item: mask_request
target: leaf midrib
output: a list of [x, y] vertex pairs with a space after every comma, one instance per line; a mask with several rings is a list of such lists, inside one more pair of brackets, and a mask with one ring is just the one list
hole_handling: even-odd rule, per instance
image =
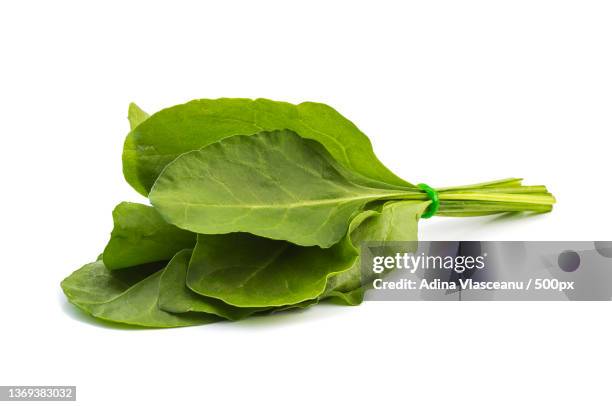
[[245, 204], [241, 203], [237, 204], [229, 204], [225, 203], [221, 204], [214, 204], [183, 201], [176, 202], [176, 199], [171, 200], [178, 204], [199, 207], [224, 208], [257, 209], [267, 209], [276, 208], [285, 209], [315, 206], [325, 206], [340, 203], [357, 201], [362, 200], [378, 199], [405, 196], [405, 192], [402, 191], [397, 193], [381, 194], [361, 195], [349, 198], [345, 197], [337, 198], [311, 200], [299, 202], [276, 205], [272, 203], [254, 204]]

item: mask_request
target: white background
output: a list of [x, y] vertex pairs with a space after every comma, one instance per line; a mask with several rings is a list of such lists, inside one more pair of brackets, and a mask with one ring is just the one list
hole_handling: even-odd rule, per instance
[[120, 330], [105, 328], [82, 317], [65, 302], [58, 285], [62, 278], [101, 252], [112, 226], [111, 211], [120, 200], [144, 201], [123, 181], [120, 162], [128, 102], [134, 101], [150, 112], [197, 97], [265, 97], [293, 102], [320, 101], [336, 107], [369, 135], [381, 160], [405, 179], [440, 186], [522, 176], [528, 183], [548, 185], [560, 201], [552, 214], [508, 219], [435, 219], [421, 222], [422, 239], [575, 240], [612, 240], [608, 207], [612, 197], [609, 178], [612, 119], [612, 3], [603, 1], [474, 1], [398, 2], [324, 1], [122, 2], [6, 1], [0, 3], [0, 106], [2, 253], [0, 284], [0, 385], [78, 385], [78, 404], [88, 406], [152, 402], [214, 406], [267, 405], [509, 405], [610, 405], [609, 385], [612, 335], [610, 303], [366, 303], [358, 307], [318, 306], [304, 312], [192, 328], [163, 330]]

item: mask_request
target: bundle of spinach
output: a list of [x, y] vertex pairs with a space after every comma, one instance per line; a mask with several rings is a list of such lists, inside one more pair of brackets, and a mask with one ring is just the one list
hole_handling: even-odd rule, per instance
[[69, 301], [94, 317], [119, 323], [149, 327], [174, 327], [207, 323], [223, 319], [236, 320], [255, 314], [308, 306], [324, 300], [353, 305], [361, 303], [364, 291], [359, 264], [359, 246], [364, 241], [416, 241], [418, 219], [435, 214], [443, 216], [477, 216], [519, 211], [550, 212], [555, 200], [544, 186], [523, 186], [518, 178], [434, 190], [423, 185], [416, 186], [396, 176], [377, 159], [367, 137], [351, 122], [327, 105], [307, 102], [298, 105], [261, 99], [196, 100], [166, 109], [150, 116], [132, 104], [128, 116], [131, 128], [124, 145], [123, 168], [127, 182], [150, 200], [152, 206], [122, 202], [113, 211], [114, 229], [101, 257], [71, 274], [60, 284]]

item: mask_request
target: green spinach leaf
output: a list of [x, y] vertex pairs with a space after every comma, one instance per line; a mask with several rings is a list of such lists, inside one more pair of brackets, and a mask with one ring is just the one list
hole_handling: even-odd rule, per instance
[[259, 312], [266, 310], [268, 308], [252, 308], [236, 307], [228, 304], [218, 299], [197, 294], [186, 286], [186, 279], [189, 262], [193, 251], [185, 249], [177, 253], [165, 268], [160, 281], [159, 306], [162, 310], [174, 313], [197, 312], [202, 312], [216, 315], [231, 320], [238, 320]]
[[403, 189], [379, 189], [357, 183], [358, 178], [337, 166], [332, 157], [313, 141], [303, 139], [290, 131], [275, 131], [249, 136], [235, 136], [210, 145], [200, 150], [185, 153], [166, 167], [157, 180], [149, 196], [152, 204], [166, 220], [182, 229], [204, 234], [221, 234], [233, 232], [247, 232], [272, 239], [285, 240], [299, 245], [329, 247], [338, 242], [346, 233], [350, 219], [370, 201], [405, 197], [409, 192]]
[[114, 227], [109, 241], [104, 251], [103, 256], [104, 263], [109, 269], [114, 270], [170, 259], [179, 251], [186, 248], [191, 248], [195, 246], [196, 238], [195, 234], [178, 228], [167, 223], [157, 212], [154, 207], [135, 203], [123, 202], [116, 206], [113, 212]]
[[163, 328], [196, 325], [218, 321], [218, 317], [213, 315], [198, 313], [172, 314], [159, 309], [157, 304], [159, 288], [159, 283], [163, 269], [146, 276], [150, 272], [149, 267], [143, 266], [124, 272], [111, 271], [105, 267], [102, 261], [97, 261], [86, 265], [73, 273], [62, 282], [61, 286], [69, 301], [79, 308], [97, 318], [107, 321], [138, 326]]
[[264, 307], [292, 305], [316, 298], [324, 291], [329, 276], [350, 268], [356, 259], [356, 253], [350, 252], [343, 241], [330, 249], [298, 246], [285, 241], [273, 240], [245, 233], [233, 233], [224, 235], [198, 235], [198, 242], [194, 250], [187, 275], [187, 286], [197, 293], [208, 297], [217, 298], [229, 304], [239, 307]]
[[401, 186], [412, 186], [386, 168], [375, 156], [369, 139], [352, 123], [332, 108], [324, 104], [307, 102], [296, 105], [264, 99], [227, 99], [202, 99], [165, 109], [153, 115], [130, 132], [124, 144], [123, 167], [125, 178], [137, 191], [146, 196], [164, 167], [181, 154], [204, 147], [227, 137], [238, 135], [252, 135], [260, 132], [286, 129], [293, 130], [302, 137], [320, 142], [339, 163], [349, 169], [368, 178], [389, 184]]
[[150, 115], [144, 111], [134, 103], [130, 103], [128, 110], [128, 120], [130, 124], [130, 129], [133, 130], [141, 123], [150, 117]]
[[428, 205], [422, 202], [393, 202], [381, 206], [381, 212], [372, 210], [360, 213], [351, 222], [347, 236], [339, 243], [328, 249], [298, 246], [287, 242], [268, 239], [244, 233], [233, 233], [225, 235], [198, 235], [198, 242], [192, 256], [187, 275], [187, 286], [201, 295], [215, 298], [239, 307], [278, 307], [331, 297], [338, 297], [352, 304], [360, 302], [363, 293], [358, 290], [362, 282], [359, 258], [360, 244], [365, 241], [404, 240], [416, 239], [418, 219]]

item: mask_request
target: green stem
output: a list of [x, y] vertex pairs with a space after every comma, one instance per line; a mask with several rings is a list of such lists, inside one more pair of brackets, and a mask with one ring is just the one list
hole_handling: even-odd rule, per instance
[[[541, 213], [551, 211], [556, 201], [553, 195], [549, 193], [546, 187], [541, 185], [533, 186], [523, 186], [521, 178], [510, 178], [500, 180], [461, 186], [440, 188], [436, 189], [440, 202], [440, 208], [436, 214], [440, 216], [455, 216], [459, 217], [472, 216], [481, 216], [511, 212], [534, 212]], [[414, 190], [401, 195], [396, 199], [428, 201], [428, 195], [422, 191]]]

